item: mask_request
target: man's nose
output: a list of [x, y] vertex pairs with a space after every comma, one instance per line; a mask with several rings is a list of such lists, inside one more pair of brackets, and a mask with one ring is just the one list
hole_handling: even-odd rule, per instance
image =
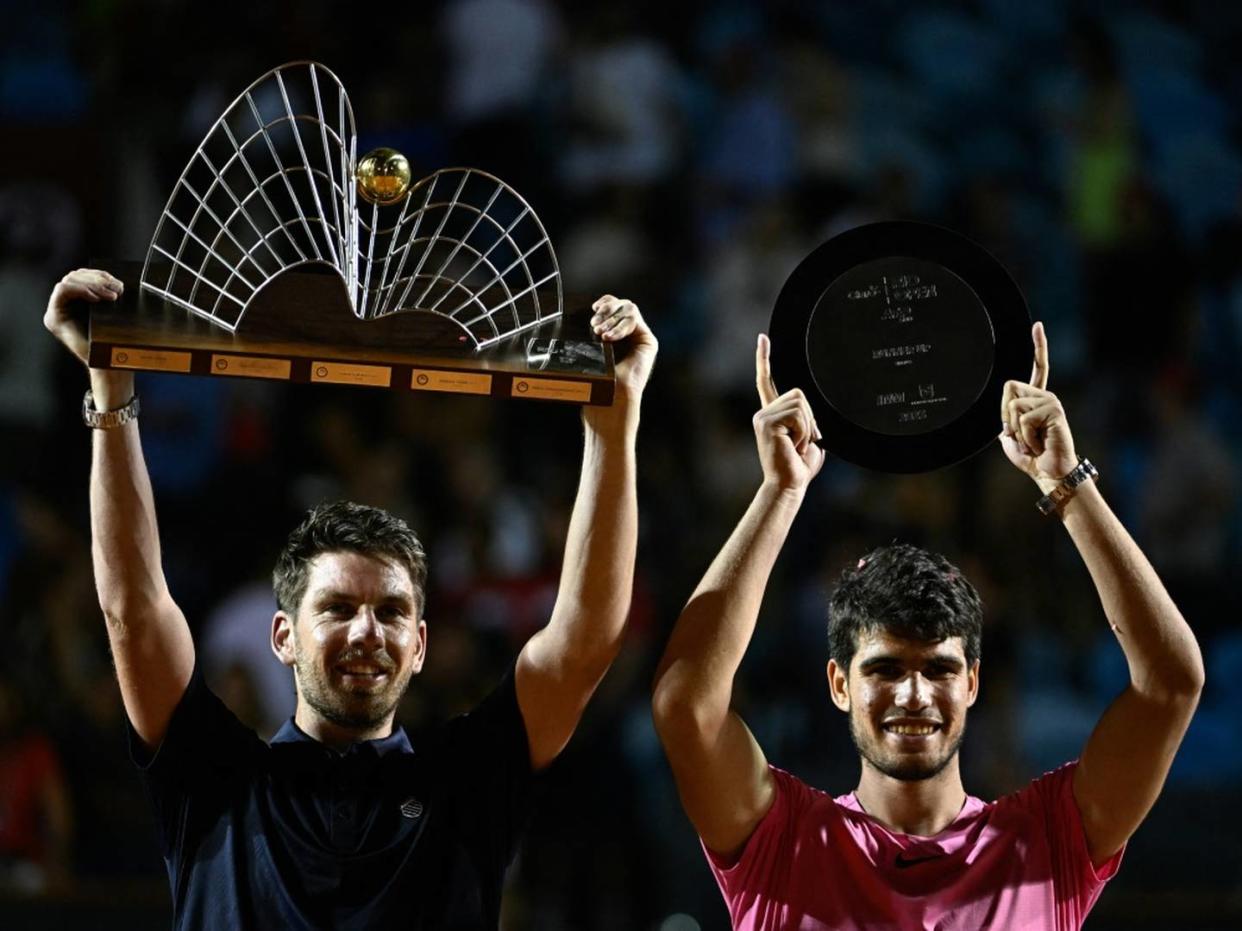
[[382, 639], [382, 629], [373, 609], [365, 605], [360, 607], [349, 625], [348, 636], [350, 644], [365, 644], [377, 642]]
[[905, 676], [898, 685], [897, 694], [897, 704], [901, 707], [913, 710], [927, 707], [930, 703], [930, 684], [926, 678], [916, 671]]

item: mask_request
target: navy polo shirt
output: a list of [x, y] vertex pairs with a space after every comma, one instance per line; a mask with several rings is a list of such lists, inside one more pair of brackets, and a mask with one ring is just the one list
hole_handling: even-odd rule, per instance
[[528, 815], [533, 784], [527, 735], [517, 702], [512, 671], [476, 709], [451, 721], [413, 747], [400, 727], [388, 738], [356, 744], [341, 754], [305, 735], [290, 719], [268, 745], [241, 723], [205, 685], [196, 669], [158, 750], [152, 755], [130, 728], [130, 747], [154, 806], [171, 888], [175, 929], [497, 929], [502, 882]]

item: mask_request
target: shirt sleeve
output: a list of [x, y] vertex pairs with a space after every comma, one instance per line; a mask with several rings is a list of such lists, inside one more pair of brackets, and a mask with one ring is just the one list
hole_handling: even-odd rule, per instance
[[1026, 809], [1044, 828], [1052, 863], [1057, 928], [1078, 929], [1097, 900], [1105, 884], [1119, 869], [1125, 847], [1097, 867], [1091, 861], [1080, 811], [1074, 798], [1072, 784], [1077, 762], [1072, 762], [1038, 778], [1011, 798], [1016, 806]]
[[184, 846], [190, 815], [191, 798], [209, 808], [213, 799], [225, 799], [245, 773], [251, 772], [254, 759], [265, 747], [254, 732], [243, 725], [203, 681], [200, 669], [196, 665], [185, 693], [175, 709], [162, 742], [154, 752], [148, 749], [127, 719], [127, 731], [130, 756], [139, 771], [154, 808], [164, 857], [171, 861]]
[[510, 668], [499, 685], [472, 710], [450, 722], [446, 729], [444, 750], [448, 764], [443, 774], [446, 792], [452, 797], [478, 857], [485, 868], [503, 873], [514, 857], [518, 843], [529, 819], [537, 778], [531, 768], [528, 736], [517, 700], [514, 678], [514, 667]]
[[769, 764], [775, 787], [775, 799], [769, 810], [760, 821], [736, 858], [727, 857], [712, 851], [699, 839], [710, 867], [724, 898], [734, 926], [739, 927], [745, 916], [752, 916], [757, 922], [756, 927], [767, 927], [759, 913], [781, 899], [778, 883], [792, 875], [792, 859], [797, 845], [793, 843], [801, 817], [813, 799], [811, 788], [794, 776]]

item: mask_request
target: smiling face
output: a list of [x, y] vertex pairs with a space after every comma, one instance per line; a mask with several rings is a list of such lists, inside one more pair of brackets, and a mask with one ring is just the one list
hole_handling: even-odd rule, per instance
[[899, 637], [881, 630], [860, 634], [848, 671], [831, 659], [827, 669], [833, 703], [849, 715], [850, 734], [865, 766], [904, 783], [933, 778], [954, 761], [964, 734], [967, 710], [975, 701], [978, 690], [978, 661], [968, 665], [960, 636], [936, 642], [915, 641]]
[[272, 648], [281, 661], [294, 669], [298, 698], [297, 723], [309, 734], [320, 739], [346, 738], [369, 739], [390, 734], [393, 714], [413, 675], [421, 670], [426, 648], [426, 625], [421, 619], [421, 599], [406, 569], [397, 562], [347, 551], [319, 553], [309, 564], [306, 589], [294, 617], [279, 611], [273, 621]]

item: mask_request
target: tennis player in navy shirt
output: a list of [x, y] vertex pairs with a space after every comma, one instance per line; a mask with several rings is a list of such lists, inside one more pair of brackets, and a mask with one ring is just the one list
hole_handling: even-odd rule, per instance
[[[278, 607], [271, 629], [272, 651], [293, 673], [298, 698], [295, 715], [267, 745], [235, 718], [201, 681], [189, 628], [163, 577], [153, 497], [139, 442], [133, 373], [92, 369], [82, 417], [94, 434], [90, 494], [95, 577], [131, 733], [131, 748], [155, 806], [178, 929], [478, 929], [498, 927], [502, 883], [527, 817], [533, 780], [565, 747], [591, 695], [619, 650], [630, 601], [636, 542], [635, 444], [641, 399], [658, 346], [634, 303], [607, 295], [595, 303], [592, 325], [601, 339], [618, 344], [616, 400], [610, 408], [584, 407], [584, 465], [568, 533], [557, 601], [548, 624], [526, 643], [509, 673], [477, 707], [413, 746], [393, 720], [397, 703], [428, 656], [428, 628], [423, 616], [426, 564], [421, 544], [403, 521], [381, 510], [347, 502], [320, 506], [292, 533], [273, 574]], [[88, 339], [76, 302], [116, 301], [124, 286], [103, 270], [76, 270], [57, 283], [45, 312], [44, 325], [85, 364]]]

